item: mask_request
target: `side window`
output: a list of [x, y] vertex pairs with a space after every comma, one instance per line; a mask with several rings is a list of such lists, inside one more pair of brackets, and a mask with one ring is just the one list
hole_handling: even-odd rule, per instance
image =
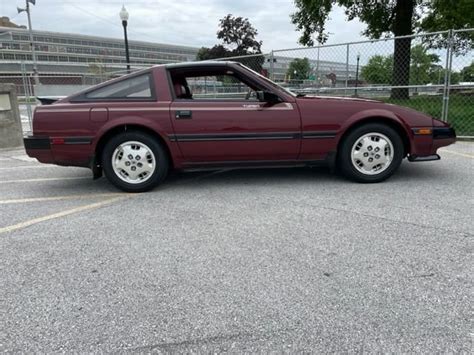
[[204, 69], [204, 70], [184, 72], [172, 72], [172, 77], [174, 93], [177, 99], [194, 100], [242, 100], [257, 101], [257, 97], [256, 90], [262, 90], [261, 88], [253, 87], [242, 80], [232, 71], [225, 69], [214, 70], [210, 69]]
[[186, 79], [190, 93], [195, 100], [203, 99], [230, 100], [228, 99], [245, 100], [255, 100], [256, 98], [255, 90], [251, 88], [233, 75], [223, 74], [225, 75], [213, 75], [207, 76], [187, 77]]
[[95, 99], [151, 99], [153, 95], [152, 96], [151, 82], [150, 84], [151, 76], [148, 74], [138, 76], [126, 79], [120, 81], [106, 86], [92, 91], [86, 94], [86, 98]]

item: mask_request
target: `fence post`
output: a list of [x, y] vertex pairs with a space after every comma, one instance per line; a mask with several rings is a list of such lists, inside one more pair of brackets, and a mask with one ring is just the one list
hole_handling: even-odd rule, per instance
[[32, 129], [32, 114], [30, 100], [30, 95], [31, 97], [30, 90], [30, 81], [28, 75], [27, 77], [26, 66], [25, 64], [22, 60], [21, 65], [21, 70], [23, 85], [23, 91], [25, 99], [25, 103], [26, 105], [29, 124], [30, 132]]
[[274, 75], [274, 52], [272, 49], [271, 53], [270, 62], [270, 77], [273, 82], [275, 80]]
[[447, 123], [448, 119], [449, 103], [450, 87], [451, 73], [452, 67], [453, 47], [452, 49], [453, 43], [453, 30], [449, 30], [448, 37], [447, 47], [446, 60], [446, 65], [444, 83], [443, 94], [442, 111], [442, 115], [441, 120]]
[[349, 69], [349, 54], [350, 46], [351, 45], [347, 44], [346, 49], [346, 76], [345, 85], [346, 89], [348, 87]]

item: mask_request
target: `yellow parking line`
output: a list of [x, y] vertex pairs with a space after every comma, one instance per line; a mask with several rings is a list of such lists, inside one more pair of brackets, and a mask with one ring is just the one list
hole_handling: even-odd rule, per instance
[[123, 196], [123, 193], [101, 193], [97, 194], [88, 194], [76, 195], [58, 196], [50, 197], [28, 198], [18, 199], [0, 200], [0, 205], [10, 204], [25, 203], [37, 202], [54, 201], [62, 200], [77, 199], [98, 198], [103, 197], [108, 197]]
[[33, 182], [52, 181], [70, 180], [87, 179], [93, 179], [90, 177], [63, 177], [59, 178], [46, 178], [26, 179], [22, 179], [8, 180], [0, 181], [0, 184], [15, 183]]
[[440, 152], [444, 152], [460, 156], [469, 158], [474, 159], [474, 155], [462, 153], [457, 152], [449, 150], [443, 149], [441, 149]]
[[86, 205], [84, 206], [78, 207], [60, 212], [33, 219], [13, 225], [7, 226], [0, 229], [0, 234], [11, 232], [17, 230], [28, 227], [35, 224], [54, 219], [77, 213], [98, 208], [99, 208], [125, 198], [126, 197], [116, 197], [104, 201]]

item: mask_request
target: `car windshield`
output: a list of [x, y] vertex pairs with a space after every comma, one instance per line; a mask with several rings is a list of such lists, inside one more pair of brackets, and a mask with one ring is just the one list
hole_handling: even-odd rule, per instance
[[277, 84], [263, 75], [244, 65], [240, 63], [236, 63], [244, 69], [256, 75], [274, 88], [285, 93], [295, 97], [297, 96], [295, 93], [288, 90]]

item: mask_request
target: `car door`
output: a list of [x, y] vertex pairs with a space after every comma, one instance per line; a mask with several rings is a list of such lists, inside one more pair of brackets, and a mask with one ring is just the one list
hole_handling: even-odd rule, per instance
[[257, 101], [256, 96], [256, 86], [251, 87], [240, 78], [234, 76], [234, 71], [227, 70], [225, 76], [220, 69], [185, 73], [173, 76], [173, 83], [175, 98], [171, 105], [170, 112], [175, 134], [173, 138], [178, 144], [185, 161], [190, 162], [234, 162], [289, 160], [297, 160], [301, 143], [300, 134], [301, 125], [299, 113], [295, 103], [289, 102], [281, 102], [274, 104]]

